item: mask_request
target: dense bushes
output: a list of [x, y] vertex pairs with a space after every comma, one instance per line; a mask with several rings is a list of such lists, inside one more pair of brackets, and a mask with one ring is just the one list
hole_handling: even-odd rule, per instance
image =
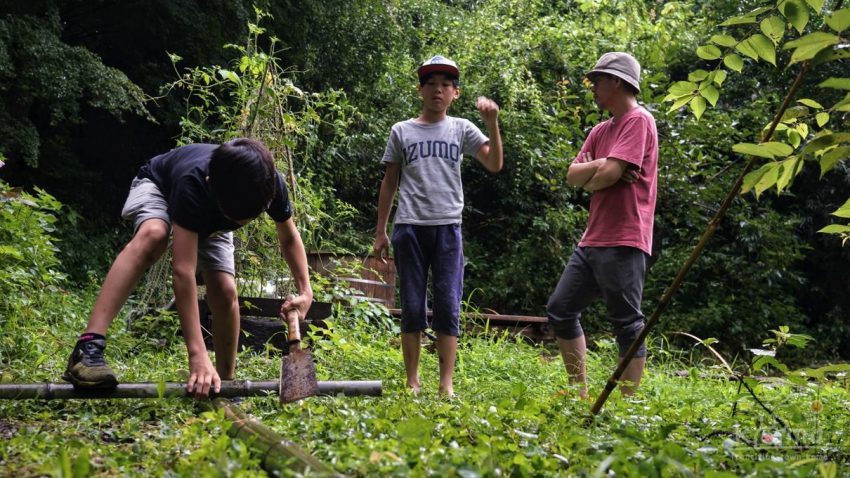
[[[202, 24], [218, 25], [207, 39], [191, 28], [186, 45], [174, 40], [168, 52], [188, 58], [178, 65], [181, 74], [211, 73], [217, 82], [222, 68], [239, 74], [245, 81], [236, 89], [204, 99], [218, 118], [190, 116], [190, 95], [173, 93], [148, 106], [163, 126], [140, 132], [161, 139], [184, 127], [184, 140], [214, 140], [239, 131], [243, 107], [251, 108], [263, 82], [232, 66], [251, 53], [275, 55], [276, 90], [286, 99], [285, 116], [263, 105], [266, 125], [280, 118], [290, 129], [266, 130], [267, 138], [286, 152], [278, 156], [300, 189], [303, 235], [314, 247], [369, 252], [382, 168], [379, 162], [391, 124], [419, 113], [414, 71], [419, 60], [440, 52], [457, 60], [462, 70], [462, 96], [449, 113], [479, 121], [473, 98], [485, 94], [500, 102], [506, 165], [502, 173], [493, 177], [470, 159], [463, 167], [467, 206], [464, 218], [467, 260], [467, 291], [474, 305], [507, 313], [543, 314], [543, 306], [585, 224], [588, 195], [564, 187], [563, 174], [590, 127], [602, 118], [582, 82], [584, 73], [604, 50], [629, 50], [643, 62], [644, 80], [640, 100], [657, 116], [661, 141], [658, 224], [661, 257], [648, 278], [645, 309], [648, 313], [701, 233], [740, 169], [741, 157], [730, 154], [732, 143], [754, 140], [787, 85], [790, 73], [753, 65], [746, 76], [730, 77], [715, 110], [707, 111], [698, 122], [686, 114], [668, 111], [663, 99], [671, 82], [683, 80], [696, 68], [712, 68], [693, 51], [725, 16], [743, 13], [759, 2], [577, 1], [476, 1], [472, 2], [340, 0], [330, 2], [270, 3], [261, 22], [264, 33], [249, 29], [248, 42], [233, 37], [243, 31], [250, 9], [247, 2], [209, 13]], [[835, 205], [848, 172], [838, 167], [831, 190], [803, 181], [792, 191], [802, 200], [740, 198], [670, 307], [662, 328], [717, 336], [731, 348], [756, 341], [766, 329], [785, 323], [822, 338], [822, 354], [835, 354], [845, 333], [841, 319], [849, 305], [840, 299], [848, 286], [839, 276], [850, 261], [838, 242], [818, 239], [814, 233], [825, 221], [819, 205]], [[249, 247], [241, 258], [246, 270], [259, 270], [278, 256], [268, 225], [249, 232], [264, 248]], [[127, 178], [108, 181], [117, 202], [92, 208], [88, 188], [74, 198], [82, 226], [94, 223], [103, 211], [117, 211]], [[131, 171], [152, 152], [135, 149], [126, 157], [104, 158], [81, 168], [91, 182], [105, 171]], [[163, 85], [175, 80], [162, 51], [148, 69], [126, 66], [140, 85]], [[135, 46], [128, 35], [114, 36], [108, 48], [86, 39], [85, 44], [115, 62]], [[84, 145], [42, 151], [41, 156], [93, 152], [94, 134], [87, 134]], [[157, 16], [158, 24], [134, 30], [136, 36], [159, 37], [164, 18]], [[92, 24], [94, 11], [67, 20], [69, 29]], [[38, 184], [53, 173], [47, 170], [18, 178]], [[605, 328], [601, 313], [589, 314], [590, 331]], [[118, 244], [114, 226], [98, 243]], [[185, 15], [199, 14], [193, 2], [186, 2]], [[101, 14], [112, 19], [121, 13], [112, 7]], [[209, 134], [186, 129], [201, 123]], [[52, 188], [72, 189], [51, 179]], [[222, 48], [223, 43], [238, 43], [238, 48]]]

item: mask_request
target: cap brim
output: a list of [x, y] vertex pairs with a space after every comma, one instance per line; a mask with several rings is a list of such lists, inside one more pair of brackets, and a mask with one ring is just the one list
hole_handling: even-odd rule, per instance
[[433, 73], [444, 73], [459, 79], [460, 74], [458, 69], [450, 65], [438, 64], [434, 64], [432, 65], [424, 65], [418, 69], [418, 75], [420, 78], [428, 74]]

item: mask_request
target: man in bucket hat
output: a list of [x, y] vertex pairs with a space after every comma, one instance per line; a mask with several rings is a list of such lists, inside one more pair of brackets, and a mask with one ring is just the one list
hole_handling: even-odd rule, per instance
[[[421, 334], [429, 325], [426, 314], [429, 269], [433, 291], [431, 329], [436, 331], [440, 373], [439, 394], [446, 397], [453, 396], [453, 368], [455, 363], [463, 282], [463, 251], [461, 224], [464, 203], [461, 176], [461, 162], [464, 156], [474, 157], [484, 168], [493, 173], [499, 172], [503, 165], [502, 145], [498, 123], [499, 106], [488, 98], [478, 97], [476, 106], [487, 129], [488, 137], [470, 120], [449, 116], [447, 112], [453, 101], [460, 97], [459, 82], [460, 73], [455, 62], [442, 56], [435, 56], [422, 63], [417, 70], [422, 108], [420, 116], [393, 125], [382, 161], [386, 168], [379, 195], [378, 212], [374, 253], [383, 259], [391, 244], [400, 281], [401, 309], [401, 344], [406, 374], [406, 384], [416, 395], [421, 387], [418, 371]], [[393, 225], [391, 242], [386, 231], [395, 192], [399, 190], [399, 199]]]
[[[613, 327], [621, 358], [644, 327], [644, 316], [640, 310], [646, 267], [652, 248], [652, 236], [656, 195], [658, 143], [654, 117], [637, 103], [636, 96], [640, 91], [640, 65], [630, 54], [617, 52], [603, 54], [586, 76], [592, 84], [594, 100], [600, 108], [609, 112], [612, 116], [593, 128], [568, 170], [567, 184], [592, 192], [588, 224], [547, 304], [547, 315], [552, 326], [571, 382], [579, 385], [579, 395], [587, 398], [585, 361], [586, 347], [584, 334], [580, 322], [582, 312], [595, 297], [600, 297], [606, 302], [607, 316]], [[643, 344], [624, 372], [621, 393], [629, 396], [638, 385], [644, 369], [646, 350]]]

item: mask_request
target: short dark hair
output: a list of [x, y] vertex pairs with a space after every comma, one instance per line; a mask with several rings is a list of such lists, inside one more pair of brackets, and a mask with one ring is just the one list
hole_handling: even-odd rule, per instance
[[445, 76], [451, 80], [454, 87], [457, 88], [459, 87], [459, 80], [458, 78], [443, 72], [433, 72], [425, 74], [419, 77], [419, 81], [420, 87], [427, 83], [429, 79], [433, 76], [437, 74], [441, 74]]
[[267, 209], [276, 192], [277, 182], [275, 177], [276, 173], [271, 153], [267, 147], [260, 141], [248, 138], [238, 138], [222, 144], [213, 151], [209, 166], [209, 185], [224, 215], [233, 220], [253, 219]]

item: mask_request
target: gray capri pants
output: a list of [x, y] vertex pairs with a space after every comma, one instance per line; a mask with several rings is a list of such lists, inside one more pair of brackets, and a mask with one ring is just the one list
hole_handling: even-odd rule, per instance
[[[644, 316], [640, 309], [648, 255], [639, 249], [626, 246], [610, 247], [577, 247], [574, 252], [547, 304], [547, 315], [557, 338], [574, 339], [584, 335], [580, 322], [582, 312], [596, 297], [601, 296], [606, 303], [607, 317], [613, 326], [621, 358], [644, 327]], [[645, 345], [641, 344], [635, 357], [644, 357], [646, 353]]]
[[[168, 212], [168, 202], [156, 184], [149, 179], [136, 177], [132, 182], [128, 197], [123, 207], [121, 215], [123, 219], [132, 220], [134, 224], [134, 234], [137, 232], [142, 223], [150, 219], [160, 219], [166, 222], [170, 229], [172, 224]], [[204, 238], [199, 238], [198, 247], [198, 271], [222, 271], [235, 276], [233, 233], [227, 230], [227, 232], [217, 233]]]

